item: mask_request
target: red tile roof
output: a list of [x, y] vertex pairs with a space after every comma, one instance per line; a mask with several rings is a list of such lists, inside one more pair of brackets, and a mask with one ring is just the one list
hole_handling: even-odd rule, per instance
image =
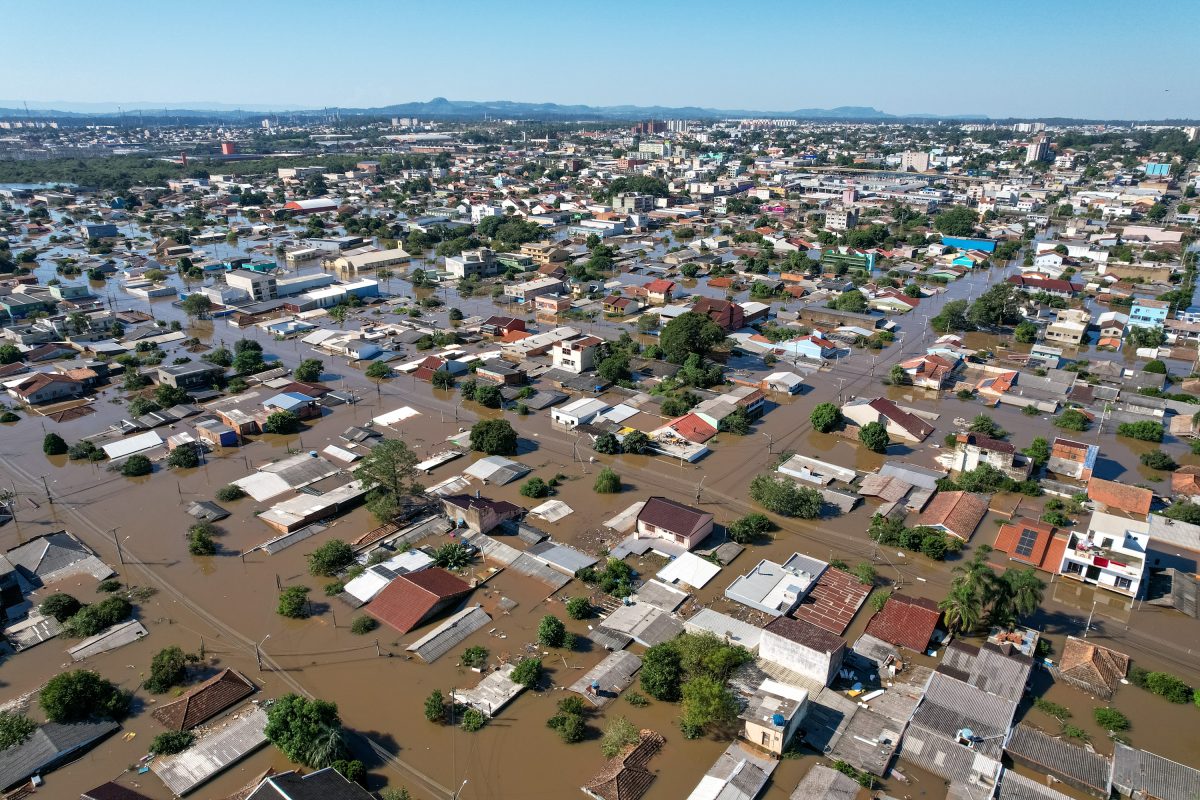
[[872, 589], [847, 572], [831, 567], [824, 571], [794, 613], [797, 618], [804, 620], [840, 636], [849, 625]]
[[1172, 476], [1171, 486], [1173, 494], [1188, 496], [1200, 495], [1200, 466], [1190, 465], [1179, 468]]
[[468, 594], [471, 589], [469, 585], [442, 569], [432, 567], [423, 571], [398, 577], [386, 586], [373, 600], [367, 608], [368, 613], [402, 633], [411, 631], [449, 602]]
[[1148, 515], [1153, 499], [1153, 492], [1149, 489], [1124, 484], [1092, 477], [1088, 482], [1087, 493], [1089, 499], [1103, 505], [1111, 510], [1117, 510], [1132, 514]]
[[152, 712], [152, 716], [170, 730], [189, 730], [211, 718], [250, 695], [256, 690], [256, 686], [242, 674], [232, 669], [225, 669], [220, 673], [192, 689], [175, 701], [158, 707]]
[[941, 618], [941, 613], [935, 601], [925, 598], [894, 595], [887, 600], [882, 610], [873, 616], [866, 627], [866, 633], [891, 644], [918, 652], [924, 652]]
[[937, 492], [918, 520], [918, 526], [941, 526], [950, 533], [965, 541], [969, 539], [982, 520], [988, 509], [988, 500], [980, 495], [961, 491]]
[[644, 285], [644, 288], [647, 292], [654, 293], [664, 294], [671, 291], [675, 288], [675, 282], [665, 279], [656, 279]]
[[[1051, 573], [1057, 573], [1068, 541], [1065, 536], [1058, 535], [1055, 527], [1047, 523], [1025, 519], [1016, 519], [1001, 526], [996, 538], [994, 549], [1011, 559]], [[1017, 550], [1025, 531], [1031, 532], [1035, 537], [1028, 554]]]
[[690, 413], [671, 422], [668, 426], [678, 434], [689, 441], [699, 444], [706, 442], [717, 434], [718, 430], [694, 414]]

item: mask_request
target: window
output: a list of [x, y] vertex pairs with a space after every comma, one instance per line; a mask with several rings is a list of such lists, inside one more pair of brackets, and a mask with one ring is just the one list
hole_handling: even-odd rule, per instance
[[1132, 583], [1131, 579], [1127, 578], [1119, 578], [1121, 577], [1115, 579], [1115, 587], [1119, 589], [1128, 589], [1131, 587]]
[[1067, 574], [1081, 574], [1083, 570], [1083, 565], [1077, 562], [1069, 561], [1064, 566], [1064, 572]]

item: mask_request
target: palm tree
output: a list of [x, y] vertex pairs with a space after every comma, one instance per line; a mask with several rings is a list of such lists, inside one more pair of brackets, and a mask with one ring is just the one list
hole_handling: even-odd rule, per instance
[[315, 734], [309, 745], [306, 763], [311, 767], [319, 769], [330, 765], [335, 761], [345, 756], [346, 748], [344, 731], [340, 726], [330, 725], [322, 725]]
[[993, 581], [995, 576], [987, 562], [987, 557], [993, 549], [988, 545], [982, 544], [977, 547], [971, 560], [953, 568], [953, 572], [957, 575], [954, 580], [956, 584], [963, 584], [969, 587], [973, 593], [982, 595]]
[[998, 582], [1006, 587], [1005, 591], [1012, 616], [1019, 618], [1033, 614], [1041, 603], [1046, 585], [1037, 575], [1033, 568], [1010, 568], [1003, 574]]
[[983, 614], [983, 606], [979, 593], [973, 591], [964, 583], [956, 583], [952, 587], [949, 594], [937, 605], [943, 613], [946, 626], [951, 633], [961, 632], [965, 633], [974, 630], [981, 621]]

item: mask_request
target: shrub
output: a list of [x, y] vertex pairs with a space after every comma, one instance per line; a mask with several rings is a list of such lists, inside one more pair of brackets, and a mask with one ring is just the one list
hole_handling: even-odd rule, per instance
[[151, 473], [153, 469], [152, 463], [146, 456], [140, 455], [132, 455], [125, 461], [120, 470], [122, 475], [128, 477], [138, 477], [147, 475]]
[[263, 433], [286, 435], [295, 433], [300, 430], [301, 424], [300, 418], [290, 411], [280, 410], [270, 414], [262, 425]]
[[366, 768], [364, 764], [361, 760], [355, 759], [348, 760], [344, 759], [334, 760], [331, 766], [335, 771], [339, 773], [348, 781], [354, 783], [361, 784], [366, 776]]
[[355, 618], [352, 622], [350, 628], [351, 633], [357, 635], [364, 635], [376, 629], [379, 623], [376, 619], [370, 616], [363, 615]]
[[52, 456], [66, 454], [68, 451], [68, 447], [64, 439], [56, 433], [46, 433], [43, 439], [43, 454]]
[[875, 777], [868, 772], [861, 771], [846, 762], [841, 760], [838, 760], [833, 763], [833, 769], [846, 775], [868, 790], [873, 789], [875, 785]]
[[604, 731], [601, 743], [602, 752], [606, 758], [613, 758], [628, 746], [637, 743], [640, 738], [640, 734], [636, 726], [623, 717], [617, 717], [608, 723]]
[[535, 688], [542, 676], [543, 670], [542, 664], [540, 659], [531, 657], [521, 660], [516, 666], [510, 676], [513, 681], [530, 689]]
[[1165, 433], [1162, 423], [1146, 420], [1130, 423], [1120, 423], [1117, 428], [1117, 435], [1144, 441], [1161, 442]]
[[597, 493], [606, 494], [619, 493], [621, 489], [621, 480], [618, 474], [610, 468], [604, 467], [598, 474], [593, 486], [594, 491]]
[[1114, 732], [1119, 732], [1127, 730], [1130, 726], [1130, 721], [1124, 714], [1115, 709], [1104, 707], [1098, 707], [1093, 709], [1093, 715], [1096, 723], [1106, 730]]
[[326, 583], [323, 589], [325, 595], [329, 597], [335, 597], [339, 595], [344, 591], [345, 585], [342, 581], [337, 580]]
[[1090, 736], [1082, 729], [1074, 725], [1068, 724], [1064, 724], [1062, 727], [1062, 735], [1066, 737], [1080, 740], [1085, 742], [1089, 740]]
[[441, 691], [434, 689], [425, 700], [423, 705], [425, 717], [428, 721], [441, 724], [445, 722], [446, 716], [446, 704], [444, 695]]
[[308, 587], [302, 586], [291, 586], [283, 590], [280, 594], [277, 606], [277, 613], [285, 617], [296, 619], [307, 618], [308, 612], [307, 595], [310, 591]]
[[210, 556], [216, 554], [216, 546], [213, 536], [214, 527], [207, 523], [201, 523], [191, 527], [189, 531], [188, 548], [190, 554], [198, 556]]
[[100, 582], [97, 586], [97, 590], [101, 592], [108, 593], [116, 592], [122, 587], [122, 583], [118, 580], [114, 578], [110, 578]]
[[1146, 688], [1153, 693], [1163, 697], [1173, 703], [1187, 703], [1192, 701], [1192, 689], [1180, 679], [1172, 675], [1161, 672], [1150, 672], [1146, 677]]
[[892, 594], [890, 590], [883, 590], [872, 595], [869, 602], [873, 610], [876, 612], [882, 611], [887, 602]]
[[520, 487], [520, 494], [525, 497], [536, 498], [547, 497], [550, 493], [550, 487], [541, 477], [532, 477]]
[[574, 597], [567, 600], [565, 607], [569, 617], [576, 620], [580, 620], [588, 618], [592, 612], [590, 601], [585, 597]]
[[1174, 471], [1178, 466], [1175, 460], [1167, 453], [1161, 450], [1155, 450], [1141, 454], [1140, 458], [1140, 462], [1144, 465], [1152, 469], [1166, 471]]
[[26, 741], [37, 728], [37, 724], [31, 719], [23, 714], [5, 711], [0, 711], [0, 751], [5, 750]]
[[759, 513], [751, 513], [729, 524], [727, 529], [730, 539], [739, 544], [749, 544], [773, 528], [773, 524], [766, 515]]
[[814, 407], [810, 415], [810, 423], [814, 430], [823, 433], [831, 432], [843, 423], [843, 416], [838, 406], [833, 403], [821, 403]]
[[489, 656], [489, 652], [487, 648], [480, 646], [473, 646], [466, 649], [460, 658], [462, 664], [470, 668], [481, 669], [486, 666]]
[[20, 416], [13, 412], [5, 409], [0, 415], [0, 423], [12, 423], [20, 420]]
[[481, 712], [473, 708], [467, 707], [463, 712], [461, 717], [460, 726], [464, 731], [471, 732], [475, 732], [481, 729], [487, 722], [487, 717]]
[[215, 494], [215, 499], [224, 502], [233, 502], [246, 496], [246, 492], [241, 487], [234, 484], [228, 484], [218, 489]]
[[461, 542], [451, 542], [438, 547], [433, 554], [434, 563], [443, 569], [456, 570], [466, 567], [471, 562], [471, 554]]
[[83, 460], [98, 461], [103, 460], [107, 457], [103, 450], [97, 447], [93, 442], [86, 440], [82, 440], [69, 447], [67, 455], [70, 460]]
[[1055, 418], [1053, 424], [1057, 427], [1067, 430], [1078, 432], [1086, 431], [1090, 424], [1089, 418], [1082, 412], [1076, 409], [1067, 408], [1059, 417]]
[[333, 539], [319, 547], [307, 556], [308, 565], [310, 574], [316, 576], [331, 577], [349, 565], [354, 561], [354, 554], [352, 548], [345, 542], [339, 539]]
[[1072, 715], [1069, 709], [1061, 705], [1039, 697], [1034, 702], [1034, 707], [1043, 712], [1057, 719], [1061, 722], [1071, 717]]
[[156, 736], [152, 741], [149, 747], [149, 752], [156, 755], [172, 755], [180, 753], [189, 748], [195, 741], [195, 735], [189, 731], [167, 731]]
[[645, 696], [638, 692], [627, 692], [624, 696], [626, 701], [631, 705], [638, 707], [644, 707], [649, 705], [650, 701]]
[[860, 562], [851, 570], [852, 574], [859, 579], [860, 583], [868, 586], [873, 585], [877, 575], [875, 567], [871, 564], [867, 562]]

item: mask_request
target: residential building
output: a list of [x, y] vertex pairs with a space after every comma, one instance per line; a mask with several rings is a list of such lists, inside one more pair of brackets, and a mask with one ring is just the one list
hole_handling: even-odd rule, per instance
[[326, 261], [324, 265], [340, 272], [353, 274], [366, 271], [373, 271], [388, 269], [406, 264], [411, 260], [411, 255], [401, 248], [382, 250], [371, 250], [366, 252], [345, 254]]
[[443, 511], [458, 528], [466, 528], [476, 533], [487, 533], [505, 521], [520, 516], [525, 510], [507, 501], [499, 501], [477, 495], [460, 494], [442, 497]]
[[973, 470], [982, 464], [986, 464], [1002, 471], [1011, 478], [1018, 481], [1028, 479], [1033, 463], [1018, 452], [1013, 444], [974, 433], [959, 433], [956, 437], [955, 448], [937, 460], [952, 471], [964, 472]]
[[1145, 565], [1146, 553], [1149, 542], [1149, 522], [1129, 519], [1096, 510], [1089, 520], [1086, 533], [1071, 531], [1058, 574], [1131, 597], [1137, 597], [1140, 591]]
[[663, 305], [673, 301], [676, 285], [673, 281], [666, 279], [656, 279], [646, 284], [641, 288], [645, 289], [647, 301], [652, 305]]
[[901, 155], [900, 170], [906, 172], [910, 171], [919, 172], [925, 172], [929, 171], [930, 165], [930, 156], [928, 152], [904, 151]]
[[622, 213], [647, 213], [654, 210], [655, 200], [654, 195], [644, 195], [631, 192], [619, 192], [612, 198], [612, 205], [615, 212]]
[[58, 373], [36, 373], [8, 386], [8, 394], [17, 400], [33, 405], [61, 401], [77, 397], [84, 393], [84, 386], [82, 381]]
[[838, 207], [826, 210], [825, 221], [825, 228], [832, 231], [844, 231], [849, 230], [857, 226], [858, 222], [858, 214], [853, 208]]
[[808, 705], [808, 690], [796, 687], [770, 679], [763, 681], [747, 702], [739, 717], [743, 722], [742, 738], [751, 744], [778, 757], [785, 751], [804, 718]]
[[595, 368], [600, 345], [604, 342], [597, 337], [588, 335], [580, 335], [560, 341], [553, 345], [551, 349], [551, 357], [554, 368], [581, 375]]
[[518, 283], [506, 285], [504, 289], [504, 295], [511, 298], [518, 303], [532, 302], [537, 296], [560, 293], [566, 287], [562, 280], [551, 277], [544, 277]]
[[1161, 300], [1138, 298], [1133, 301], [1129, 315], [1129, 325], [1137, 327], [1163, 327], [1165, 323], [1170, 310], [1170, 303]]
[[225, 368], [204, 362], [190, 362], [183, 364], [161, 366], [157, 368], [155, 378], [158, 383], [185, 390], [194, 389], [211, 389], [216, 382], [225, 374]]
[[564, 406], [552, 408], [551, 412], [552, 422], [570, 429], [589, 423], [602, 413], [610, 409], [609, 405], [598, 399], [583, 397]]
[[580, 788], [591, 800], [641, 800], [658, 775], [646, 766], [653, 756], [660, 752], [666, 738], [650, 730], [641, 730], [637, 741], [625, 747], [614, 757], [604, 764], [600, 771]]
[[1055, 321], [1048, 325], [1044, 335], [1045, 339], [1071, 345], [1079, 345], [1086, 335], [1091, 319], [1090, 312], [1085, 309], [1062, 309], [1057, 311]]
[[1129, 656], [1089, 640], [1068, 635], [1059, 659], [1057, 677], [1092, 695], [1110, 700], [1123, 681], [1130, 664]]
[[403, 634], [413, 630], [456, 604], [471, 591], [471, 586], [437, 566], [422, 571], [397, 577], [375, 597], [367, 607], [368, 613]]
[[918, 525], [940, 530], [965, 542], [969, 540], [988, 510], [988, 502], [985, 496], [961, 491], [939, 491], [925, 508], [918, 520]]
[[933, 389], [941, 389], [947, 386], [953, 379], [958, 363], [957, 359], [937, 354], [930, 354], [915, 357], [899, 364], [914, 386]]
[[247, 297], [256, 302], [277, 299], [278, 295], [277, 279], [274, 274], [258, 272], [240, 268], [226, 272], [225, 281], [231, 287], [244, 292]]
[[1024, 162], [1026, 165], [1051, 160], [1051, 152], [1050, 145], [1044, 134], [1038, 134], [1026, 147]]
[[842, 414], [853, 427], [860, 428], [872, 422], [880, 422], [884, 424], [890, 437], [911, 442], [923, 442], [935, 429], [930, 423], [907, 410], [900, 407], [894, 402], [885, 398], [855, 398], [842, 406]]
[[1117, 511], [1144, 518], [1148, 515], [1152, 506], [1154, 495], [1150, 489], [1126, 484], [1118, 481], [1111, 481], [1093, 477], [1088, 481], [1087, 496], [1101, 511]]
[[531, 258], [534, 264], [541, 265], [546, 265], [554, 262], [565, 261], [570, 258], [570, 252], [550, 242], [537, 242], [521, 244], [520, 254]]
[[170, 731], [188, 731], [200, 725], [253, 694], [257, 689], [256, 685], [237, 670], [227, 668], [200, 684], [194, 686], [177, 699], [159, 705], [152, 710], [151, 716]]
[[784, 616], [778, 616], [763, 628], [759, 649], [759, 658], [784, 667], [824, 686], [828, 686], [841, 667], [846, 650], [846, 644], [842, 637], [806, 621]]
[[1085, 482], [1090, 480], [1099, 454], [1099, 446], [1076, 441], [1057, 436], [1051, 444], [1051, 456], [1047, 465], [1048, 471], [1055, 474], [1068, 476]]
[[1000, 526], [993, 549], [996, 553], [1004, 555], [1010, 560], [1053, 574], [1058, 572], [1069, 539], [1065, 533], [1060, 533], [1052, 524], [1023, 518], [1017, 518]]
[[646, 538], [663, 539], [681, 545], [689, 551], [693, 549], [712, 533], [714, 522], [714, 515], [663, 497], [651, 496], [636, 517], [635, 538]]
[[494, 252], [488, 248], [480, 248], [473, 250], [463, 250], [458, 256], [446, 256], [445, 263], [447, 272], [457, 278], [478, 278], [494, 276], [504, 270], [504, 266], [495, 256]]
[[370, 800], [374, 796], [359, 785], [350, 781], [330, 766], [305, 774], [294, 771], [288, 771], [268, 776], [247, 796], [245, 800]]
[[742, 604], [774, 616], [789, 614], [808, 594], [827, 567], [827, 563], [795, 552], [783, 565], [766, 559], [761, 560], [749, 573], [736, 578], [724, 592], [725, 596]]
[[705, 297], [701, 297], [692, 305], [692, 311], [708, 317], [728, 333], [741, 329], [744, 325], [744, 312], [741, 306], [731, 301]]
[[882, 609], [869, 620], [865, 632], [887, 643], [921, 653], [925, 652], [941, 619], [941, 612], [936, 602], [927, 598], [893, 594], [887, 601]]

